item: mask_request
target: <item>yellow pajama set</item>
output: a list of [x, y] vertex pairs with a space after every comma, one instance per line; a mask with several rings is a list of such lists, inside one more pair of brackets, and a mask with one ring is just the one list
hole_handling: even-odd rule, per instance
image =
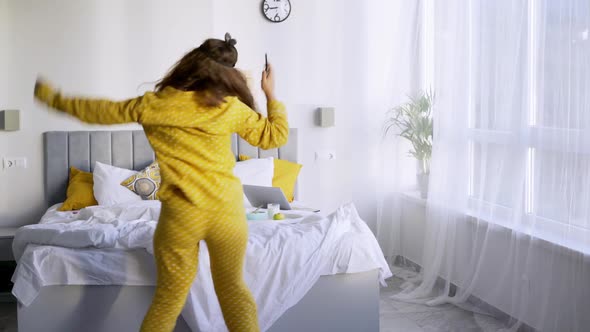
[[56, 92], [49, 85], [41, 84], [36, 91], [36, 97], [51, 107], [68, 113], [87, 123], [109, 124], [139, 122], [142, 126], [159, 162], [162, 183], [158, 194], [162, 204], [162, 210], [154, 236], [154, 252], [157, 268], [157, 285], [152, 304], [142, 324], [141, 332], [160, 332], [173, 331], [177, 318], [184, 306], [188, 293], [197, 273], [199, 241], [204, 239], [208, 245], [214, 286], [229, 331], [259, 331], [256, 304], [243, 279], [243, 267], [248, 235], [241, 182], [232, 173], [236, 159], [231, 149], [231, 134], [237, 133], [250, 144], [266, 149], [278, 147], [286, 143], [289, 131], [285, 109], [282, 103], [273, 100], [268, 103], [268, 118], [247, 107], [237, 97], [227, 97], [219, 107], [205, 107], [198, 101], [202, 93], [181, 91], [168, 87], [159, 92], [149, 92], [137, 98], [119, 102], [95, 99], [67, 98]]

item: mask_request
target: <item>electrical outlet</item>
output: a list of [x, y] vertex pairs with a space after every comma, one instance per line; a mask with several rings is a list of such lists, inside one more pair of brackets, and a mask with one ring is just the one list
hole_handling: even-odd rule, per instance
[[28, 166], [27, 165], [26, 158], [22, 157], [4, 157], [3, 160], [3, 169], [6, 170], [19, 168], [24, 169]]

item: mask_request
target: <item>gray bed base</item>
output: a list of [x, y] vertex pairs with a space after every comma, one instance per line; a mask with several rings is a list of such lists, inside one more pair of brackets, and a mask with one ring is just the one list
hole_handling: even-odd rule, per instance
[[[28, 308], [18, 304], [18, 332], [137, 332], [150, 303], [154, 288], [149, 286], [68, 286], [49, 286], [43, 287], [37, 299]], [[267, 332], [379, 332], [379, 299], [378, 270], [359, 273], [322, 276], [300, 302], [285, 312]], [[178, 320], [175, 332], [187, 332], [191, 331], [181, 315]]]
[[[17, 309], [19, 332], [72, 332], [81, 331], [88, 332], [137, 331], [141, 321], [151, 301], [153, 286], [123, 286], [61, 285], [43, 287], [34, 302], [28, 308], [19, 303]], [[268, 331], [275, 332], [307, 331], [328, 332], [332, 331], [353, 332], [379, 332], [379, 293], [378, 270], [360, 273], [322, 276], [303, 299], [281, 316]], [[69, 166], [73, 166], [91, 172], [96, 161], [130, 169], [140, 170], [153, 161], [154, 154], [142, 130], [132, 131], [100, 131], [48, 132], [44, 134], [45, 184], [45, 195], [48, 206], [65, 200]], [[232, 148], [235, 155], [242, 154], [254, 157], [264, 157], [271, 156], [296, 162], [298, 158], [297, 129], [291, 129], [288, 143], [279, 149], [262, 150], [252, 146], [235, 135], [232, 140]], [[175, 332], [191, 331], [180, 316]]]

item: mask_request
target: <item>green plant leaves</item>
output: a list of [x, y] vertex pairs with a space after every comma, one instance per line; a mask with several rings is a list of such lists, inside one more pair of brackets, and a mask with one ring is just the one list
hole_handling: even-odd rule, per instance
[[398, 135], [406, 139], [411, 142], [413, 149], [409, 151], [409, 154], [428, 165], [432, 153], [433, 123], [431, 113], [434, 100], [434, 95], [431, 90], [426, 92], [419, 92], [417, 96], [409, 96], [409, 102], [400, 105], [387, 112], [387, 116], [384, 127], [384, 137], [394, 127], [398, 128], [402, 131]]

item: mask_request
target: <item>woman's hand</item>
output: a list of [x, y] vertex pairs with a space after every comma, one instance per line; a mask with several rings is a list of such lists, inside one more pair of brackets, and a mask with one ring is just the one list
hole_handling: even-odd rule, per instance
[[40, 77], [37, 77], [35, 84], [34, 90], [34, 94], [35, 98], [42, 102], [47, 103], [53, 95], [54, 91], [50, 84], [47, 81]]
[[35, 83], [34, 92], [34, 96], [37, 97], [42, 85], [44, 84], [44, 80], [39, 77], [38, 76]]
[[268, 101], [273, 100], [275, 99], [274, 90], [274, 72], [273, 68], [270, 63], [269, 65], [268, 63], [267, 69], [262, 71], [261, 86], [262, 89], [265, 94]]

